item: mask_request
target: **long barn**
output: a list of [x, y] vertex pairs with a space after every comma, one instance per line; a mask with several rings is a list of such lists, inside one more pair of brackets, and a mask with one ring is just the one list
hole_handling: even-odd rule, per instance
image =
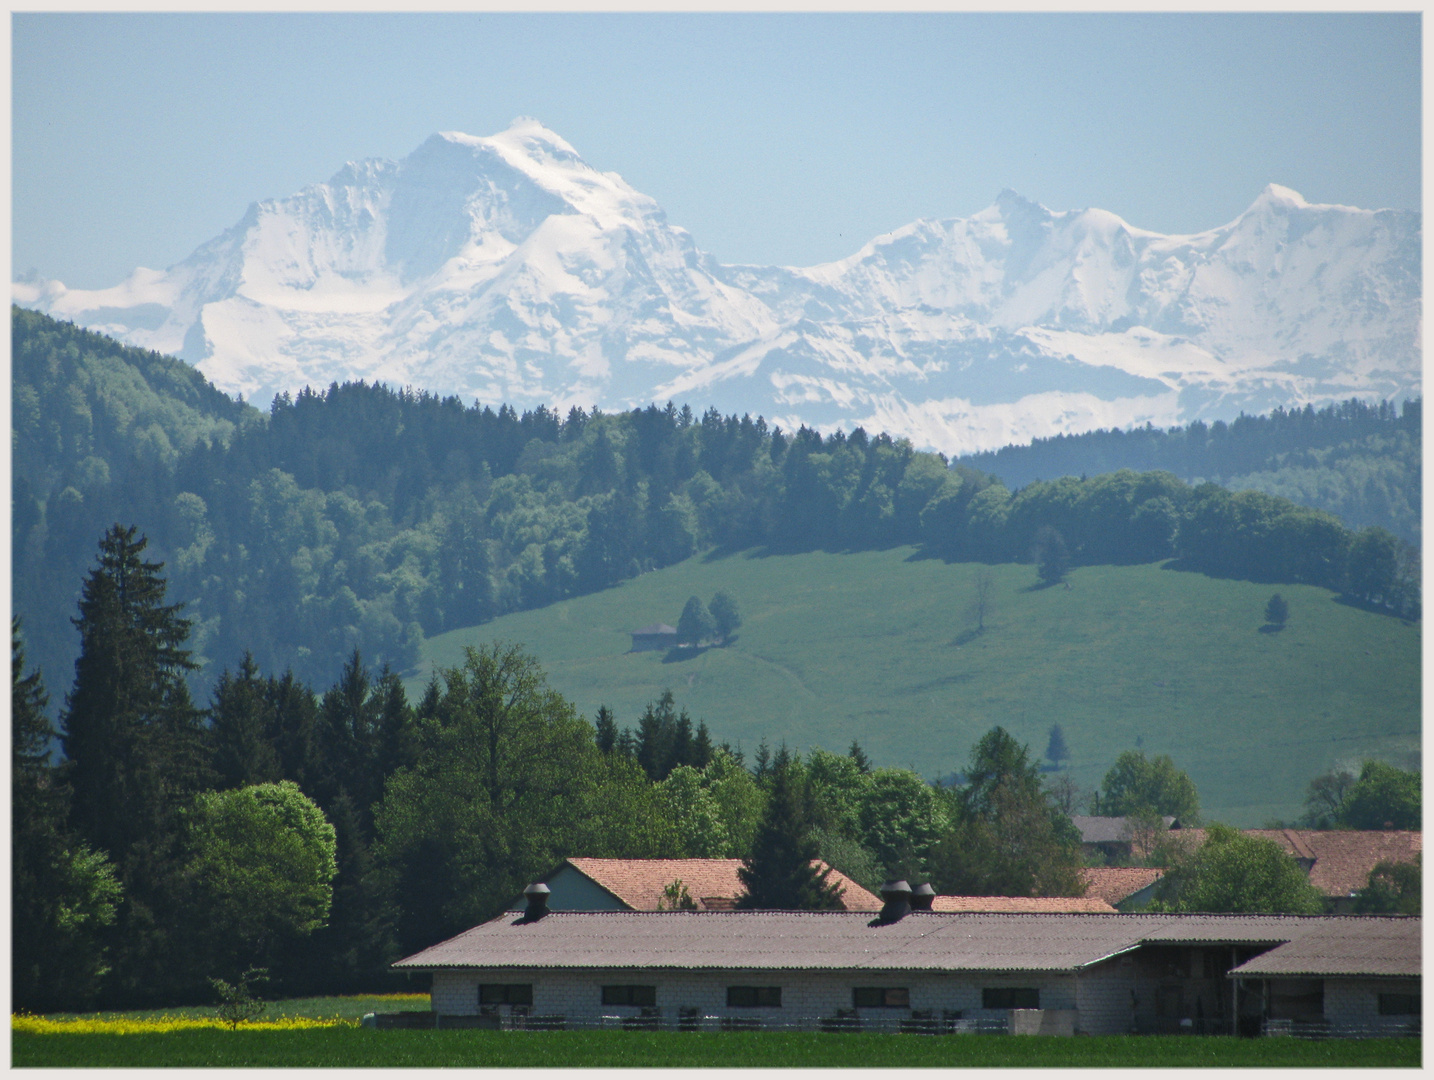
[[912, 911], [900, 897], [875, 917], [866, 912], [720, 911], [546, 911], [544, 887], [534, 886], [526, 913], [510, 912], [394, 964], [396, 970], [432, 973], [432, 1009], [442, 1022], [489, 1026], [669, 1026], [681, 1028], [773, 1027], [937, 1031], [999, 1030], [1062, 1033], [1194, 1032], [1255, 1034], [1284, 1031], [1337, 1035], [1412, 1034], [1420, 1028], [1421, 921], [1418, 917], [1126, 914], [1007, 914]]

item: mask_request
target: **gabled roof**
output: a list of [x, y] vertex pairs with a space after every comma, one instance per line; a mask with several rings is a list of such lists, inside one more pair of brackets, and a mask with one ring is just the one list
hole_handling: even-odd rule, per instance
[[756, 972], [786, 970], [887, 971], [1077, 972], [1150, 942], [1269, 945], [1300, 941], [1303, 967], [1324, 963], [1346, 974], [1418, 974], [1421, 944], [1420, 918], [1226, 915], [913, 913], [883, 926], [865, 912], [746, 912], [554, 912], [530, 923], [510, 912], [392, 965], [401, 971], [458, 968], [509, 969], [660, 969]]
[[630, 632], [632, 636], [675, 635], [677, 631], [675, 627], [660, 623], [656, 623]]
[[[1082, 843], [1094, 844], [1105, 843], [1127, 843], [1131, 841], [1133, 828], [1128, 817], [1120, 817], [1072, 815], [1070, 819], [1080, 833]], [[1172, 816], [1166, 816], [1161, 819], [1167, 829], [1177, 826], [1177, 819]]]
[[1418, 831], [1302, 830], [1287, 829], [1270, 830], [1243, 830], [1248, 835], [1272, 840], [1297, 858], [1315, 860], [1309, 872], [1309, 882], [1327, 896], [1345, 897], [1366, 887], [1369, 873], [1379, 862], [1413, 863], [1422, 850], [1422, 833]]
[[1165, 870], [1160, 868], [1126, 867], [1100, 867], [1096, 868], [1084, 868], [1081, 872], [1086, 884], [1086, 896], [1100, 899], [1111, 905], [1116, 905], [1157, 881], [1165, 875]]
[[[565, 862], [605, 889], [629, 908], [636, 911], [656, 911], [660, 901], [665, 901], [664, 888], [680, 879], [700, 909], [724, 910], [747, 891], [736, 873], [742, 865], [741, 859], [619, 859], [571, 857]], [[882, 900], [835, 869], [831, 869], [827, 880], [843, 888], [842, 901], [847, 911], [874, 912], [881, 910]], [[815, 865], [826, 866], [817, 859]]]
[[1114, 913], [1116, 909], [1112, 904], [1101, 898], [974, 896], [949, 896], [939, 895], [933, 898], [932, 910], [936, 912], [966, 912], [1013, 913], [1018, 912], [1077, 913]]

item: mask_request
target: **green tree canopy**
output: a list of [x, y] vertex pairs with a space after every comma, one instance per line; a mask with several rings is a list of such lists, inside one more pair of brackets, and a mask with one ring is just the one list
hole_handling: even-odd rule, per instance
[[210, 961], [235, 976], [254, 963], [267, 964], [280, 949], [322, 927], [329, 916], [336, 865], [335, 830], [318, 808], [291, 780], [199, 794], [184, 821], [185, 872], [193, 889], [193, 904], [208, 932], [200, 935], [208, 947]]
[[1293, 858], [1271, 840], [1248, 836], [1226, 825], [1214, 824], [1207, 829], [1204, 843], [1185, 858], [1177, 861], [1162, 880], [1154, 910], [1181, 912], [1275, 913], [1314, 914], [1323, 910], [1323, 897], [1308, 881], [1304, 873]]
[[[595, 745], [593, 728], [576, 714], [574, 707], [549, 687], [537, 660], [517, 645], [495, 642], [480, 648], [467, 647], [463, 664], [441, 671], [442, 692], [430, 694], [419, 711], [416, 761], [391, 776], [375, 815], [380, 860], [392, 873], [396, 894], [406, 898], [398, 938], [405, 951], [424, 947], [496, 914], [528, 885], [574, 851], [606, 855], [587, 846], [587, 837], [598, 827], [589, 820], [609, 812], [592, 800], [604, 781], [604, 760], [625, 794], [617, 810], [654, 811], [653, 803], [633, 807], [628, 797], [640, 771], [622, 755], [601, 755]], [[643, 824], [629, 817], [627, 827]]]
[[858, 809], [861, 841], [881, 862], [890, 878], [906, 879], [913, 885], [925, 882], [932, 875], [928, 860], [930, 850], [949, 825], [947, 808], [932, 787], [913, 771], [894, 768], [879, 768], [864, 776], [865, 783]]
[[1411, 863], [1381, 861], [1369, 873], [1366, 887], [1360, 891], [1355, 903], [1355, 911], [1360, 914], [1396, 914], [1419, 915], [1422, 908], [1422, 853]]
[[1186, 773], [1178, 769], [1168, 754], [1149, 759], [1141, 751], [1127, 751], [1122, 753], [1104, 778], [1097, 798], [1096, 813], [1116, 817], [1136, 815], [1143, 811], [1177, 817], [1185, 826], [1198, 822], [1199, 808], [1198, 792], [1193, 782]]
[[708, 609], [717, 635], [725, 645], [743, 622], [736, 601], [727, 591], [718, 591], [713, 597]]
[[677, 640], [682, 644], [696, 645], [713, 637], [716, 632], [714, 620], [705, 604], [697, 596], [691, 596], [686, 604], [677, 623]]
[[1274, 593], [1266, 604], [1265, 617], [1267, 624], [1282, 628], [1288, 619], [1289, 609], [1288, 602], [1282, 598], [1280, 594]]
[[1337, 814], [1337, 822], [1342, 827], [1356, 829], [1420, 829], [1422, 821], [1421, 798], [1421, 779], [1419, 773], [1402, 769], [1380, 762], [1371, 760], [1364, 762], [1358, 779], [1345, 794]]

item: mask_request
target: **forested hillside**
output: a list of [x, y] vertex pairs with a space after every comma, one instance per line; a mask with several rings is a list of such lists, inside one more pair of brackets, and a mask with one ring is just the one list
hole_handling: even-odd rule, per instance
[[1406, 401], [1397, 409], [1389, 402], [1365, 403], [1354, 399], [1320, 409], [1277, 410], [1266, 416], [1241, 416], [1231, 423], [1195, 421], [1184, 427], [1115, 429], [1037, 439], [1030, 444], [962, 457], [958, 463], [993, 473], [1012, 486], [1064, 476], [1094, 475], [1124, 469], [1169, 471], [1191, 483], [1209, 480], [1235, 491], [1257, 490], [1333, 513], [1351, 527], [1379, 526], [1416, 545], [1421, 534], [1422, 399]]
[[195, 662], [233, 669], [248, 650], [262, 667], [326, 683], [357, 646], [372, 662], [410, 671], [427, 636], [604, 587], [711, 547], [854, 550], [917, 542], [931, 556], [1002, 562], [1040, 558], [1043, 567], [1180, 558], [1182, 566], [1214, 574], [1327, 586], [1388, 611], [1412, 615], [1419, 607], [1417, 552], [1380, 528], [1351, 531], [1333, 516], [1278, 497], [1186, 483], [1169, 472], [1124, 472], [1007, 488], [987, 474], [879, 435], [780, 431], [757, 419], [657, 406], [621, 414], [499, 408], [359, 383], [274, 400], [267, 416], [225, 398], [183, 365], [17, 308], [14, 312], [14, 596], [34, 662], [51, 678], [67, 678], [77, 651], [70, 618], [99, 536], [115, 521], [139, 527], [192, 622]]

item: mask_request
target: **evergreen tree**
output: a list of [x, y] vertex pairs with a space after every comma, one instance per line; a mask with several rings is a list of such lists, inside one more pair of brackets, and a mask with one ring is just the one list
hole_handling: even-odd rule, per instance
[[114, 525], [101, 540], [97, 565], [84, 581], [76, 620], [81, 648], [73, 691], [67, 696], [62, 739], [73, 792], [71, 820], [83, 838], [116, 859], [124, 871], [135, 846], [158, 841], [171, 832], [175, 811], [210, 782], [200, 714], [193, 706], [184, 675], [196, 668], [185, 645], [191, 624], [180, 615], [181, 605], [165, 605], [166, 581], [161, 575], [163, 565], [141, 559], [148, 540], [136, 537], [136, 528]]
[[664, 780], [675, 763], [674, 752], [678, 733], [674, 694], [670, 689], [664, 689], [656, 704], [649, 702], [639, 720], [637, 736], [636, 754], [638, 762], [651, 781]]
[[863, 774], [867, 774], [871, 772], [871, 764], [868, 757], [855, 738], [854, 738], [849, 748], [847, 756], [851, 758], [856, 764], [859, 771]]
[[700, 770], [705, 768], [713, 759], [715, 750], [705, 721], [700, 721], [693, 745], [691, 766]]
[[1062, 762], [1069, 759], [1070, 755], [1061, 726], [1055, 723], [1050, 729], [1048, 745], [1045, 754], [1046, 758], [1054, 765], [1059, 767]]
[[829, 869], [812, 866], [818, 855], [818, 846], [808, 827], [804, 784], [784, 744], [771, 764], [767, 808], [753, 842], [751, 855], [745, 858], [737, 873], [747, 891], [736, 902], [740, 909], [839, 910], [843, 909], [840, 886], [828, 882]]
[[12, 954], [12, 1007], [17, 1010], [38, 1011], [83, 1007], [94, 997], [106, 969], [107, 951], [99, 934], [113, 921], [121, 892], [109, 861], [76, 840], [64, 828], [68, 794], [49, 758], [54, 731], [44, 711], [49, 699], [38, 671], [23, 675], [24, 655], [17, 622], [12, 622]]
[[760, 742], [754, 756], [753, 774], [758, 783], [764, 785], [770, 776], [772, 759], [765, 736]]
[[618, 738], [618, 730], [612, 712], [606, 705], [602, 705], [597, 710], [595, 727], [596, 731], [596, 742], [598, 749], [604, 753], [610, 753], [615, 749]]
[[268, 683], [261, 678], [252, 654], [246, 652], [235, 675], [231, 675], [227, 669], [221, 674], [213, 692], [208, 736], [212, 750], [212, 763], [220, 786], [227, 788], [274, 782], [284, 777], [278, 752], [269, 727]]
[[136, 529], [114, 525], [101, 540], [97, 565], [83, 582], [76, 625], [81, 641], [74, 686], [66, 700], [62, 738], [72, 796], [70, 822], [80, 839], [114, 861], [125, 898], [116, 922], [107, 935], [114, 965], [105, 1000], [113, 1005], [155, 1002], [191, 991], [195, 974], [185, 969], [186, 885], [176, 846], [181, 811], [212, 781], [200, 714], [193, 706], [184, 676], [195, 667], [185, 646], [190, 623], [179, 615], [180, 605], [166, 605], [163, 565], [142, 559], [146, 538], [136, 539]]

